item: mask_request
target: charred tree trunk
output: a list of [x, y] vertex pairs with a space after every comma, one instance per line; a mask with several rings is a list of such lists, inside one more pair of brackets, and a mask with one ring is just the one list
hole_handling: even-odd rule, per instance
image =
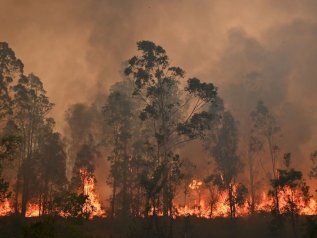
[[29, 187], [27, 175], [26, 175], [24, 171], [23, 176], [23, 181], [22, 196], [21, 213], [21, 214], [24, 218], [26, 216], [27, 206], [29, 194]]
[[235, 204], [233, 192], [233, 186], [230, 182], [228, 189], [229, 204], [230, 210], [230, 218], [234, 218], [235, 216]]
[[128, 166], [129, 158], [126, 151], [126, 148], [124, 148], [125, 151], [123, 163], [123, 170], [122, 187], [122, 214], [123, 218], [126, 218], [128, 215], [129, 206], [128, 201], [128, 171], [129, 167]]
[[251, 208], [250, 206], [251, 214], [254, 214], [255, 210], [255, 199], [254, 182], [254, 170], [252, 157], [249, 151], [248, 155], [249, 169], [250, 188], [251, 202]]
[[115, 215], [115, 211], [116, 199], [116, 190], [117, 182], [115, 177], [114, 176], [113, 181], [112, 193], [111, 206], [111, 210], [110, 215], [111, 219], [113, 219]]

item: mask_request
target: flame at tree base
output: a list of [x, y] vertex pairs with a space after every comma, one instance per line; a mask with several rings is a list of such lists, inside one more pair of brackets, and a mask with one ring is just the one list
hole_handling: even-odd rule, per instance
[[10, 202], [8, 199], [5, 199], [0, 205], [0, 216], [6, 216], [10, 214], [11, 212], [12, 214], [12, 210]]
[[105, 212], [102, 208], [101, 204], [95, 192], [95, 180], [93, 176], [89, 175], [89, 174], [86, 168], [80, 168], [80, 173], [83, 185], [83, 192], [88, 198], [88, 202], [84, 207], [85, 212], [89, 213], [91, 218], [95, 216], [99, 217], [103, 217], [105, 216]]
[[[208, 196], [206, 190], [202, 191], [202, 183], [197, 180], [193, 180], [189, 187], [191, 191], [190, 195], [192, 200], [181, 206], [179, 201], [174, 202], [174, 217], [181, 216], [193, 216], [205, 218], [228, 217], [230, 216], [230, 208], [228, 200], [228, 193], [224, 192], [215, 192], [217, 198]], [[300, 190], [293, 189], [286, 187], [278, 192], [279, 204], [279, 212], [282, 214], [286, 214], [295, 213], [301, 215], [317, 215], [317, 201], [311, 197], [305, 198], [302, 194]], [[95, 181], [93, 176], [88, 173], [87, 169], [81, 169], [80, 172], [83, 186], [82, 191], [87, 197], [87, 202], [83, 208], [84, 212], [88, 214], [90, 218], [97, 217], [106, 217], [105, 212], [95, 192]], [[274, 198], [263, 191], [255, 202], [254, 213], [270, 213], [274, 206]], [[242, 204], [235, 206], [235, 216], [242, 217], [250, 215], [251, 213], [250, 199], [248, 199]], [[14, 212], [10, 200], [6, 199], [0, 204], [0, 216], [7, 216]], [[29, 203], [27, 206], [26, 217], [36, 217], [40, 215], [40, 206], [36, 203]], [[154, 213], [161, 217], [162, 213], [158, 211]], [[153, 216], [154, 212], [152, 208], [149, 214]], [[59, 215], [64, 216], [61, 212]]]

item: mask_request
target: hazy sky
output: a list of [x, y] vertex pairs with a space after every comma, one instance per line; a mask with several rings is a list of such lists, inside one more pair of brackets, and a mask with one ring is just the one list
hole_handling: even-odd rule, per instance
[[65, 111], [69, 105], [79, 102], [91, 102], [105, 94], [112, 83], [121, 79], [122, 62], [132, 56], [136, 51], [136, 40], [151, 40], [165, 48], [173, 64], [183, 67], [189, 76], [196, 76], [202, 79], [216, 84], [227, 105], [235, 114], [240, 122], [247, 116], [257, 100], [262, 99], [279, 115], [284, 127], [284, 134], [288, 139], [284, 146], [300, 151], [316, 147], [317, 129], [317, 66], [317, 1], [313, 0], [208, 0], [102, 0], [0, 0], [1, 13], [0, 18], [0, 41], [7, 41], [25, 65], [26, 73], [33, 72], [41, 78], [51, 100], [56, 104], [53, 115], [57, 121], [57, 128], [62, 132]]

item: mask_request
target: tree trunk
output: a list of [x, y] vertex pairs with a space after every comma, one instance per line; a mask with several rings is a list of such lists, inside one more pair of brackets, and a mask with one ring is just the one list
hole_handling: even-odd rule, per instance
[[21, 214], [24, 218], [26, 215], [27, 207], [29, 191], [28, 186], [28, 180], [26, 175], [24, 173], [23, 177], [24, 177], [23, 181], [22, 196], [22, 201]]
[[233, 189], [232, 184], [229, 184], [228, 194], [229, 198], [230, 215], [230, 218], [234, 218], [235, 216], [235, 204], [233, 194]]
[[249, 167], [249, 171], [250, 187], [251, 203], [251, 208], [250, 206], [251, 212], [251, 214], [254, 214], [255, 210], [255, 199], [254, 182], [254, 175], [253, 162], [252, 157], [249, 151], [248, 155]]
[[113, 218], [114, 218], [115, 212], [116, 195], [116, 180], [114, 177], [112, 192], [111, 208], [110, 217]]
[[126, 218], [128, 214], [129, 207], [128, 200], [128, 186], [127, 182], [128, 172], [128, 162], [129, 158], [126, 152], [126, 148], [124, 148], [125, 150], [125, 152], [123, 164], [123, 173], [122, 190], [122, 214], [123, 218]]

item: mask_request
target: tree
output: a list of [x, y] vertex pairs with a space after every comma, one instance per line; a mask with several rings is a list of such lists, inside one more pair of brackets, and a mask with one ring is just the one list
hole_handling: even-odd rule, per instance
[[[277, 135], [279, 135], [281, 129], [280, 128], [277, 121], [274, 116], [265, 105], [262, 101], [257, 102], [256, 110], [252, 111], [250, 115], [252, 120], [252, 128], [251, 133], [253, 137], [253, 143], [251, 140], [250, 147], [250, 152], [253, 153], [261, 149], [266, 144], [269, 151], [269, 155], [271, 160], [272, 172], [271, 179], [277, 179], [277, 166], [278, 152], [279, 148], [276, 143], [277, 139]], [[275, 212], [279, 213], [279, 200], [278, 195], [276, 190], [275, 192], [274, 200], [275, 206]]]
[[37, 160], [35, 167], [36, 167], [37, 182], [37, 198], [39, 202], [40, 212], [43, 215], [52, 213], [53, 207], [53, 203], [54, 199], [60, 192], [64, 190], [67, 184], [66, 171], [66, 154], [64, 150], [64, 145], [61, 140], [61, 137], [59, 133], [53, 132], [54, 121], [51, 119], [49, 119], [46, 126], [43, 128], [43, 132], [41, 136], [41, 140], [39, 143], [39, 147], [38, 151], [35, 155], [35, 159]]
[[287, 152], [284, 156], [284, 163], [285, 169], [278, 169], [277, 172], [278, 175], [276, 179], [271, 179], [271, 184], [273, 189], [269, 191], [269, 194], [274, 197], [277, 196], [281, 197], [285, 200], [284, 202], [284, 206], [280, 208], [278, 215], [280, 213], [284, 214], [290, 218], [294, 233], [297, 238], [297, 232], [296, 228], [297, 220], [300, 210], [305, 207], [308, 203], [311, 197], [309, 193], [309, 187], [303, 178], [302, 172], [290, 167], [291, 161], [291, 154]]
[[[183, 88], [181, 87], [185, 74], [184, 70], [179, 67], [171, 66], [166, 52], [162, 47], [157, 45], [150, 41], [141, 41], [137, 43], [139, 54], [130, 58], [124, 71], [125, 75], [131, 80], [134, 88], [133, 94], [138, 98], [142, 106], [140, 116], [141, 120], [151, 126], [151, 135], [149, 142], [155, 147], [156, 153], [152, 159], [157, 162], [154, 171], [164, 169], [161, 174], [162, 178], [156, 181], [166, 181], [162, 189], [163, 215], [172, 215], [172, 201], [174, 196], [172, 187], [176, 177], [173, 174], [173, 161], [177, 156], [172, 152], [180, 145], [195, 139], [203, 138], [206, 130], [208, 130], [212, 118], [211, 114], [201, 110], [205, 105], [214, 101], [217, 91], [213, 84], [209, 83], [202, 83], [198, 78], [191, 78], [187, 80], [187, 85]], [[161, 187], [158, 184], [157, 188]]]
[[[53, 120], [48, 118], [47, 116], [53, 106], [46, 95], [46, 92], [40, 79], [33, 74], [28, 75], [24, 75], [23, 68], [23, 63], [15, 55], [14, 51], [9, 47], [7, 43], [0, 43], [0, 126], [1, 130], [0, 139], [1, 166], [3, 160], [8, 159], [14, 163], [17, 169], [16, 174], [16, 182], [14, 192], [14, 206], [16, 212], [21, 212], [25, 216], [28, 201], [42, 195], [39, 190], [43, 186], [31, 186], [31, 180], [34, 184], [39, 183], [43, 171], [49, 172], [44, 166], [45, 162], [43, 162], [51, 156], [43, 156], [45, 143], [50, 143], [50, 137], [53, 133]], [[2, 188], [8, 189], [8, 184], [4, 182]], [[48, 172], [46, 176], [50, 176]], [[52, 154], [51, 160], [53, 157], [53, 151]]]
[[73, 192], [65, 191], [64, 191], [54, 198], [53, 202], [53, 206], [54, 212], [59, 216], [61, 212], [65, 218], [84, 218], [88, 219], [90, 216], [91, 210], [89, 209], [85, 209], [85, 207], [89, 204], [89, 200], [88, 196], [83, 194], [83, 193], [78, 194]]
[[128, 215], [130, 208], [130, 200], [128, 192], [129, 190], [128, 184], [131, 176], [131, 164], [132, 152], [131, 150], [133, 141], [131, 139], [132, 136], [137, 138], [137, 132], [133, 124], [136, 123], [137, 116], [136, 115], [136, 103], [132, 98], [131, 94], [133, 89], [128, 81], [122, 81], [112, 86], [106, 103], [103, 108], [104, 116], [108, 133], [108, 141], [112, 151], [108, 159], [111, 165], [110, 175], [111, 175], [110, 183], [112, 187], [111, 210], [110, 215], [112, 218], [116, 214], [115, 207], [116, 207], [117, 195], [119, 195], [120, 207], [118, 214], [125, 217]]
[[248, 163], [249, 171], [248, 169], [249, 174], [250, 186], [250, 193], [251, 197], [250, 206], [251, 213], [252, 215], [255, 211], [255, 207], [256, 203], [255, 198], [255, 176], [254, 159], [256, 156], [262, 149], [263, 144], [262, 143], [256, 136], [250, 135], [249, 138], [248, 148], [247, 155]]
[[14, 51], [9, 47], [8, 43], [4, 42], [0, 42], [0, 121], [5, 116], [12, 113], [12, 100], [10, 92], [10, 86], [15, 82], [13, 81], [20, 78], [23, 74], [23, 64], [15, 55]]
[[14, 154], [16, 146], [18, 142], [18, 138], [13, 135], [6, 135], [2, 134], [2, 130], [6, 125], [8, 116], [13, 112], [12, 103], [12, 93], [10, 93], [10, 88], [14, 82], [13, 81], [21, 77], [23, 73], [23, 65], [21, 61], [16, 57], [14, 52], [9, 46], [6, 42], [0, 42], [0, 131], [0, 194], [0, 202], [9, 197], [10, 193], [8, 190], [9, 188], [9, 183], [5, 181], [2, 177], [2, 166], [3, 162], [9, 158]]
[[11, 196], [11, 192], [9, 190], [9, 183], [2, 178], [3, 163], [6, 161], [11, 160], [9, 161], [13, 160], [15, 155], [16, 155], [17, 149], [19, 145], [19, 140], [16, 136], [12, 136], [4, 134], [5, 135], [1, 138], [0, 145], [0, 202], [4, 202], [3, 201]]
[[71, 190], [80, 193], [84, 193], [84, 182], [82, 178], [82, 172], [81, 170], [83, 169], [87, 171], [86, 176], [94, 178], [94, 173], [95, 167], [94, 162], [93, 162], [96, 157], [98, 153], [98, 152], [95, 147], [93, 142], [91, 142], [81, 146], [77, 154], [74, 165], [72, 175], [71, 182], [70, 187], [71, 185]]
[[15, 210], [18, 211], [18, 199], [20, 191], [20, 185], [22, 188], [21, 197], [22, 201], [21, 210], [22, 215], [25, 216], [27, 205], [30, 198], [30, 185], [32, 178], [36, 176], [34, 173], [33, 167], [35, 162], [35, 154], [38, 150], [42, 130], [45, 125], [45, 118], [52, 108], [53, 104], [49, 102], [46, 92], [40, 79], [31, 73], [30, 75], [21, 77], [18, 83], [13, 87], [14, 93], [14, 123], [16, 124], [18, 136], [21, 138], [19, 153], [18, 176], [16, 185], [15, 198], [16, 199]]
[[218, 127], [216, 134], [216, 139], [209, 150], [215, 161], [216, 166], [215, 173], [212, 177], [213, 179], [213, 183], [217, 185], [220, 190], [226, 190], [228, 194], [228, 200], [230, 211], [230, 216], [231, 218], [235, 217], [236, 213], [236, 205], [243, 205], [245, 196], [247, 192], [247, 190], [244, 185], [240, 184], [236, 184], [236, 180], [237, 176], [242, 170], [242, 164], [237, 154], [237, 150], [238, 138], [237, 131], [234, 118], [229, 111], [225, 111], [220, 125]]

